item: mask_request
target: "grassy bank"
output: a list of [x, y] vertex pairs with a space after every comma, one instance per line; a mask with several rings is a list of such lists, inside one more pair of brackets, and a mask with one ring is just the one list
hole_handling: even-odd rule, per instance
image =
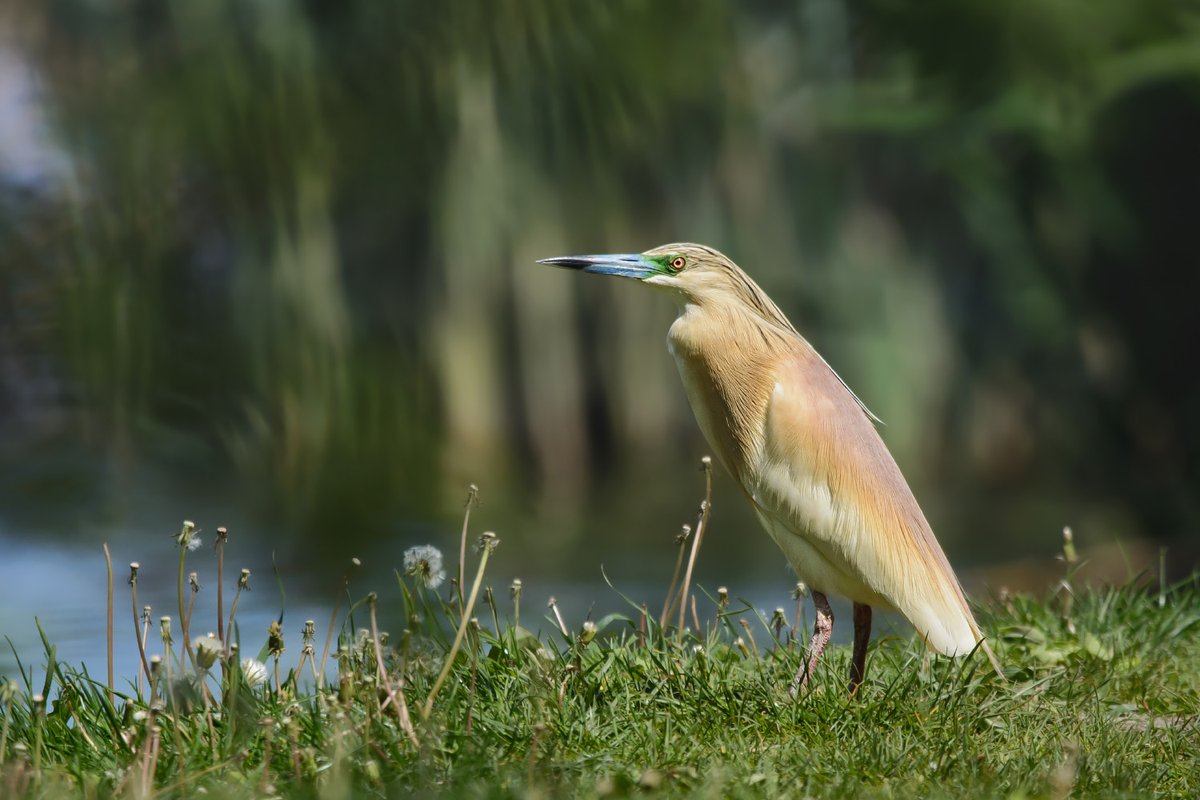
[[[518, 797], [685, 795], [752, 797], [1196, 797], [1200, 788], [1200, 583], [1093, 589], [1072, 586], [1068, 550], [1063, 585], [1045, 597], [1001, 597], [982, 610], [981, 620], [1007, 672], [1003, 682], [980, 656], [956, 660], [931, 657], [915, 639], [881, 638], [871, 645], [866, 683], [853, 701], [845, 695], [848, 649], [831, 648], [808, 693], [793, 701], [787, 690], [801, 659], [804, 631], [793, 609], [767, 615], [726, 596], [686, 586], [692, 542], [680, 543], [680, 565], [670, 593], [678, 610], [648, 609], [632, 597], [626, 614], [573, 626], [562, 622], [555, 608], [521, 608], [520, 586], [488, 576], [486, 559], [497, 540], [483, 538], [460, 582], [443, 579], [439, 554], [418, 547], [379, 595], [331, 600], [331, 617], [306, 628], [295, 645], [295, 631], [242, 631], [238, 648], [236, 608], [242, 575], [229, 576], [213, 638], [196, 634], [186, 562], [190, 541], [186, 525], [179, 538], [180, 602], [173, 619], [137, 620], [146, 659], [141, 674], [110, 686], [100, 670], [59, 664], [48, 641], [44, 682], [26, 668], [0, 692], [0, 796], [317, 797], [437, 795]], [[115, 589], [116, 624], [136, 624], [136, 569], [131, 586]], [[382, 611], [409, 624], [388, 636], [377, 624]], [[539, 640], [527, 627], [551, 631]]]

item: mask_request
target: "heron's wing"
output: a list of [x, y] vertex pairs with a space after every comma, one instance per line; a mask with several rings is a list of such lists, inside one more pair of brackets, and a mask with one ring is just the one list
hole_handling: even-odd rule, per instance
[[832, 567], [847, 576], [847, 585], [861, 585], [870, 592], [857, 600], [868, 603], [871, 594], [884, 599], [907, 618], [934, 649], [947, 654], [964, 654], [973, 649], [981, 636], [956, 577], [895, 461], [848, 389], [808, 344], [800, 339], [799, 346], [779, 364], [765, 420], [764, 443], [751, 496], [760, 511], [779, 527], [802, 539]]

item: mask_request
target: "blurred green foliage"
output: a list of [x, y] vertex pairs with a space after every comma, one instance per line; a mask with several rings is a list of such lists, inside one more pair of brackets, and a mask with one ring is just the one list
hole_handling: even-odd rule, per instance
[[[757, 278], [887, 423], [886, 437], [953, 552], [956, 536], [985, 558], [1053, 543], [1063, 522], [1103, 535], [1183, 539], [1199, 522], [1200, 383], [1186, 353], [1199, 336], [1194, 194], [1200, 174], [1200, 6], [1196, 2], [1056, 0], [1034, 4], [816, 0], [794, 3], [642, 2], [123, 2], [15, 0], [0, 18], [7, 44], [37, 73], [38, 106], [67, 167], [36, 185], [3, 185], [0, 345], [24, 358], [0, 370], [9, 462], [81, 437], [102, 457], [233, 476], [257, 504], [316, 531], [379, 529], [393, 514], [422, 519], [446, 513], [467, 480], [479, 481], [511, 516], [560, 530], [547, 557], [562, 557], [621, 500], [622, 543], [692, 504], [690, 480], [647, 493], [647, 478], [688, 469], [703, 448], [661, 344], [670, 310], [626, 287], [574, 281], [530, 265], [535, 257], [701, 240], [723, 248]], [[31, 400], [19, 389], [47, 369], [53, 388]]]

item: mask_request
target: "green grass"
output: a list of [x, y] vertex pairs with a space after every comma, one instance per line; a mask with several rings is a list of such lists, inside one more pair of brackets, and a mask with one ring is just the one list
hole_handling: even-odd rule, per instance
[[[47, 678], [36, 686], [27, 670], [1, 694], [0, 796], [254, 797], [451, 796], [973, 797], [1200, 797], [1200, 581], [1194, 579], [1163, 591], [1131, 585], [1001, 599], [980, 614], [1008, 677], [1001, 682], [980, 655], [958, 661], [930, 656], [916, 639], [881, 638], [871, 644], [866, 683], [853, 701], [845, 695], [848, 648], [831, 647], [807, 694], [794, 701], [787, 692], [804, 648], [751, 609], [700, 598], [701, 634], [662, 627], [631, 601], [628, 614], [597, 621], [596, 630], [558, 631], [552, 614], [539, 623], [555, 635], [541, 641], [487, 603], [485, 590], [474, 610], [484, 625], [466, 624], [457, 656], [447, 658], [463, 612], [456, 591], [419, 589], [413, 577], [398, 575], [398, 585], [377, 602], [410, 622], [399, 636], [373, 633], [375, 595], [344, 603], [321, 691], [310, 678], [321, 665], [324, 633], [281, 659], [278, 679], [269, 653], [267, 681], [252, 687], [236, 656], [216, 660], [206, 681], [198, 681], [177, 637], [151, 688], [127, 681], [110, 702], [107, 682], [56, 661], [47, 641]], [[446, 663], [450, 671], [425, 720], [420, 712]], [[413, 721], [408, 733], [397, 712], [402, 703]], [[34, 701], [34, 694], [51, 698], [48, 708]]]

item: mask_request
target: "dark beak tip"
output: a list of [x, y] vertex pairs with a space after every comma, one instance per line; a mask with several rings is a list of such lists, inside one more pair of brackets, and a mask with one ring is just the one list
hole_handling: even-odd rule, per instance
[[648, 273], [647, 268], [641, 264], [642, 256], [638, 254], [612, 254], [608, 255], [566, 256], [538, 259], [537, 263], [577, 270], [588, 273], [643, 279]]

